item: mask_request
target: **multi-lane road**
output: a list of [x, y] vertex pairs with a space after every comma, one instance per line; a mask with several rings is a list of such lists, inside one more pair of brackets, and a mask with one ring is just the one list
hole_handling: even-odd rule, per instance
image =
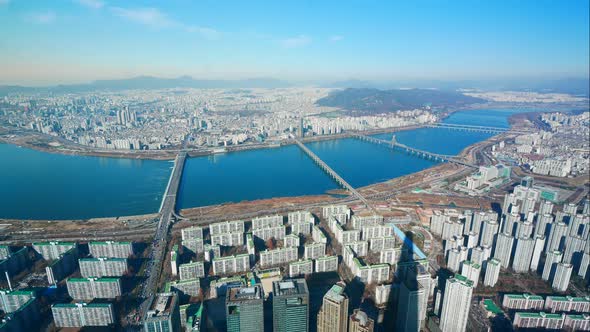
[[139, 317], [143, 319], [157, 290], [158, 283], [165, 258], [164, 256], [168, 242], [168, 235], [171, 224], [173, 220], [173, 215], [175, 208], [177, 195], [187, 154], [183, 151], [177, 155], [169, 184], [164, 197], [159, 219], [154, 238], [149, 259], [148, 259], [144, 274], [146, 278], [140, 296], [142, 300], [139, 312]]

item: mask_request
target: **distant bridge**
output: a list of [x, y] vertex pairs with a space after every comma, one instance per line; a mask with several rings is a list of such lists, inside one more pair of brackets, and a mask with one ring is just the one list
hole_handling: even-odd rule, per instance
[[353, 187], [347, 182], [339, 175], [329, 166], [323, 161], [314, 153], [302, 143], [298, 139], [294, 139], [295, 143], [313, 160], [316, 164], [330, 176], [341, 186], [347, 190], [361, 201], [362, 201], [367, 208], [374, 209], [365, 198]]
[[531, 132], [515, 129], [506, 128], [498, 127], [485, 126], [467, 125], [458, 124], [442, 123], [434, 123], [432, 124], [426, 124], [425, 127], [438, 128], [443, 128], [455, 130], [459, 130], [477, 132], [482, 132], [486, 133], [499, 134], [507, 132], [511, 131], [509, 132], [524, 134]]
[[354, 134], [353, 137], [366, 141], [380, 145], [389, 146], [387, 147], [401, 149], [409, 153], [418, 155], [422, 157], [444, 162], [449, 162], [473, 168], [478, 168], [478, 166], [473, 164], [462, 161], [453, 156], [446, 155], [442, 154], [438, 154], [427, 151], [414, 148], [408, 146], [404, 144], [398, 142], [393, 139], [392, 141], [388, 141], [369, 136], [364, 135], [360, 134]]

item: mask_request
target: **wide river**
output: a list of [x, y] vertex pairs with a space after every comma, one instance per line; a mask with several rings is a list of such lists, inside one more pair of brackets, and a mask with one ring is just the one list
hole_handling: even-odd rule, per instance
[[[43, 152], [0, 143], [0, 218], [33, 219], [72, 219], [135, 215], [158, 212], [173, 163], [169, 161], [160, 161], [64, 155]], [[337, 187], [336, 183], [314, 164], [296, 145], [277, 148], [222, 154], [188, 159], [184, 170], [177, 207], [184, 208], [275, 197], [322, 194]], [[348, 138], [308, 143], [308, 147], [352, 185], [359, 187], [420, 171], [437, 163], [356, 139]], [[423, 128], [396, 133], [396, 140], [409, 146], [442, 154], [456, 154], [469, 145], [487, 139], [491, 134], [435, 128]], [[486, 110], [457, 112], [445, 119], [446, 123], [508, 127], [508, 116], [523, 110]], [[376, 136], [390, 141], [392, 134], [381, 134]]]

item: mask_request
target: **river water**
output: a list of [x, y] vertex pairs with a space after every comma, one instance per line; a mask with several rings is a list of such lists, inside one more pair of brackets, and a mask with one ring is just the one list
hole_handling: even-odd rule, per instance
[[[173, 164], [168, 161], [140, 160], [52, 154], [0, 143], [0, 218], [35, 219], [71, 219], [133, 215], [157, 212]], [[187, 160], [180, 188], [177, 207], [184, 208], [275, 197], [321, 194], [339, 187], [296, 146], [292, 145], [278, 148], [248, 151], [191, 158]], [[437, 163], [381, 146], [351, 138], [308, 143], [307, 146], [355, 188], [420, 171]], [[435, 128], [423, 128], [396, 133], [396, 139], [403, 144], [436, 153], [453, 155], [470, 145], [488, 138], [491, 134]], [[478, 110], [458, 112], [444, 120], [448, 123], [508, 127], [507, 118], [520, 110]], [[390, 141], [392, 134], [381, 134], [376, 136]]]

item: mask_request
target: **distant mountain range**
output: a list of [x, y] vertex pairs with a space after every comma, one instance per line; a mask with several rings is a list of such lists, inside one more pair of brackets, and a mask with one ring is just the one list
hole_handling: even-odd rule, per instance
[[98, 80], [90, 83], [82, 84], [59, 85], [47, 87], [29, 87], [13, 85], [0, 86], [0, 95], [4, 95], [10, 93], [36, 92], [73, 93], [105, 90], [116, 91], [136, 89], [156, 89], [179, 88], [279, 88], [283, 88], [292, 86], [290, 83], [280, 80], [269, 78], [261, 78], [238, 80], [211, 80], [195, 79], [188, 76], [184, 76], [176, 78], [160, 78], [148, 76], [134, 77], [136, 78], [108, 80]]
[[443, 80], [391, 80], [373, 81], [352, 79], [348, 80], [331, 82], [324, 82], [321, 86], [329, 88], [373, 88], [386, 90], [390, 89], [411, 88], [424, 88], [422, 89], [435, 88], [441, 90], [454, 91], [460, 89], [478, 89], [486, 91], [530, 91], [542, 93], [562, 93], [590, 97], [590, 78], [565, 78], [561, 79], [520, 79], [470, 80], [445, 81]]
[[31, 93], [38, 92], [71, 93], [97, 91], [117, 91], [135, 89], [199, 88], [203, 89], [212, 88], [221, 88], [225, 89], [240, 88], [284, 88], [296, 86], [316, 86], [342, 89], [351, 88], [388, 90], [409, 88], [424, 89], [436, 89], [442, 91], [455, 91], [459, 89], [476, 89], [486, 91], [532, 91], [545, 93], [549, 92], [564, 93], [589, 97], [590, 82], [589, 78], [572, 78], [549, 80], [536, 79], [520, 80], [465, 80], [455, 81], [433, 80], [388, 80], [376, 81], [352, 79], [343, 81], [330, 82], [324, 81], [311, 81], [291, 82], [270, 78], [259, 78], [236, 80], [195, 79], [189, 76], [183, 76], [176, 78], [161, 78], [149, 76], [140, 76], [127, 79], [99, 80], [90, 83], [58, 85], [43, 87], [31, 87], [15, 85], [0, 85], [0, 96], [12, 93]]
[[318, 106], [324, 106], [337, 107], [366, 114], [380, 113], [419, 108], [423, 107], [427, 105], [437, 107], [446, 107], [451, 106], [455, 107], [470, 104], [485, 102], [483, 99], [467, 96], [457, 92], [428, 89], [406, 89], [384, 90], [369, 88], [350, 88], [330, 93], [328, 96], [317, 101]]

